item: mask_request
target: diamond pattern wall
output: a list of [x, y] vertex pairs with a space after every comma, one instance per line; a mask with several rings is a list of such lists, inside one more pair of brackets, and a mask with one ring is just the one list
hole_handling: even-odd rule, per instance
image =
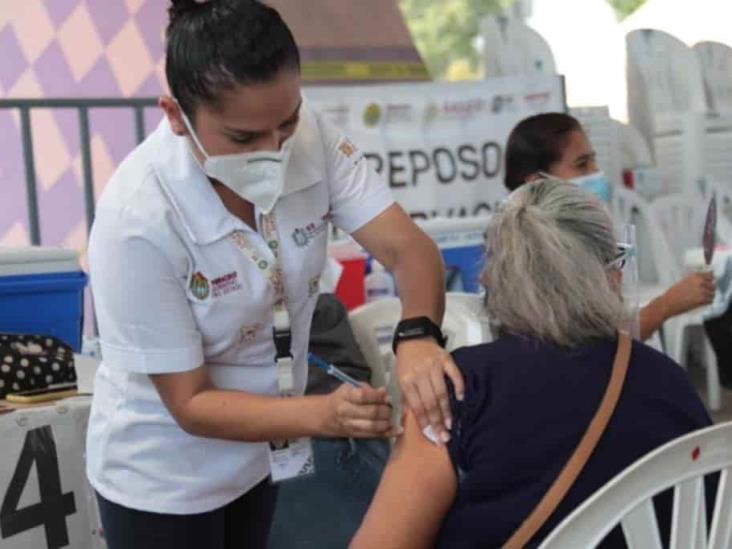
[[[41, 97], [123, 97], [157, 95], [165, 89], [163, 65], [163, 36], [166, 20], [167, 0], [26, 0], [3, 2], [0, 13], [0, 97], [26, 98]], [[32, 117], [42, 244], [75, 247], [83, 254], [86, 246], [78, 120], [75, 110], [35, 110]], [[0, 245], [24, 245], [29, 243], [24, 172], [18, 114], [0, 110]], [[135, 145], [132, 113], [124, 110], [96, 109], [91, 111], [92, 161], [96, 192], [98, 196], [115, 167]], [[146, 114], [146, 125], [148, 132], [157, 124], [160, 114], [151, 108]]]

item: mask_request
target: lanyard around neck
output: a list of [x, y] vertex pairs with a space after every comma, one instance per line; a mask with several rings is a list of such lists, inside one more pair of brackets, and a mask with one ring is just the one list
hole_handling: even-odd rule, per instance
[[294, 393], [294, 367], [291, 346], [292, 339], [290, 314], [287, 308], [287, 299], [284, 276], [280, 254], [280, 243], [277, 232], [276, 220], [273, 213], [262, 215], [260, 219], [261, 233], [273, 257], [268, 257], [260, 252], [243, 231], [237, 231], [231, 234], [230, 239], [246, 258], [252, 261], [273, 289], [275, 296], [273, 307], [273, 336], [276, 352], [275, 358], [278, 375], [278, 388], [281, 395], [285, 397]]

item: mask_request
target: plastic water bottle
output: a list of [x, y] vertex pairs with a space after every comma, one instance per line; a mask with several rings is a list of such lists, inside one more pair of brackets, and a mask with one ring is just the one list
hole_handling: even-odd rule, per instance
[[378, 261], [373, 260], [370, 274], [366, 276], [364, 283], [367, 303], [382, 299], [395, 296], [395, 284], [393, 278]]

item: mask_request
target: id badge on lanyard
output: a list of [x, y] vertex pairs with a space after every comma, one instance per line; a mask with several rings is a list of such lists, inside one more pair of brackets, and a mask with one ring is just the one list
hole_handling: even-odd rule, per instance
[[[236, 232], [231, 235], [231, 240], [242, 253], [255, 264], [274, 290], [275, 298], [273, 306], [273, 339], [276, 351], [275, 360], [277, 371], [278, 389], [281, 397], [288, 397], [294, 395], [294, 363], [291, 348], [292, 340], [291, 319], [287, 306], [287, 298], [284, 281], [284, 275], [280, 255], [280, 247], [274, 214], [261, 215], [260, 222], [262, 234], [273, 257], [274, 261], [260, 253], [252, 243], [248, 240], [243, 232]], [[314, 459], [310, 437], [303, 437], [296, 439], [270, 442], [268, 446], [272, 480], [275, 482], [304, 476], [314, 473]]]

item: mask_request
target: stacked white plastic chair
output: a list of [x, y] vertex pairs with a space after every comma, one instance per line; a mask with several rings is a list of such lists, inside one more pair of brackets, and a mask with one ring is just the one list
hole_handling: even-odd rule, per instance
[[531, 74], [535, 73], [556, 74], [556, 69], [554, 57], [547, 42], [540, 34], [518, 19], [510, 19], [504, 16], [492, 16], [484, 18], [481, 22], [481, 32], [484, 43], [483, 47], [485, 68], [485, 75], [491, 77]]
[[610, 117], [608, 107], [581, 107], [571, 109], [569, 113], [578, 120], [585, 131], [597, 155], [597, 162], [599, 167], [605, 174], [614, 186], [622, 186], [622, 165], [620, 135], [616, 124]]
[[701, 42], [695, 45], [693, 49], [697, 56], [702, 72], [705, 88], [708, 108], [711, 112], [723, 115], [728, 115], [732, 113], [732, 48], [728, 45], [716, 42]]
[[663, 172], [670, 189], [675, 192], [685, 191], [706, 178], [721, 180], [732, 178], [732, 113], [709, 116], [702, 69], [697, 54], [682, 42], [664, 32], [646, 29], [631, 32], [626, 36], [627, 51], [628, 109], [631, 123], [639, 129], [652, 145], [657, 165]]
[[[683, 256], [686, 249], [699, 245], [703, 220], [698, 217], [703, 211], [701, 196], [675, 194], [662, 197], [650, 203], [633, 191], [622, 188], [615, 190], [613, 197], [613, 215], [616, 224], [634, 224], [645, 237], [639, 244], [638, 254], [641, 276], [641, 284], [639, 290], [639, 302], [642, 306], [659, 296], [682, 277]], [[715, 355], [705, 334], [701, 329], [703, 320], [702, 309], [674, 317], [665, 322], [663, 328], [663, 346], [667, 354], [677, 362], [685, 366], [693, 329], [697, 332], [702, 343], [702, 359], [706, 374], [708, 404], [711, 409], [718, 410], [721, 405], [721, 392]]]
[[[669, 248], [673, 264], [673, 271], [679, 279], [683, 271], [685, 251], [700, 246], [705, 213], [701, 196], [695, 201], [689, 194], [673, 194], [656, 199], [650, 204], [651, 211]], [[706, 372], [708, 403], [710, 408], [716, 410], [721, 407], [721, 391], [715, 354], [703, 329], [703, 308], [667, 320], [664, 325], [664, 336], [668, 355], [681, 364], [685, 365], [692, 338], [695, 334], [700, 343], [702, 352], [701, 359]]]
[[[672, 549], [729, 549], [732, 545], [732, 423], [725, 423], [692, 433], [669, 443], [644, 457], [621, 473], [594, 494], [565, 519], [541, 544], [540, 549], [595, 548], [615, 526], [621, 525], [627, 543], [631, 548], [662, 549], [661, 536], [652, 497], [668, 489], [673, 489], [673, 506], [670, 543]], [[706, 505], [704, 475], [720, 472], [713, 512]], [[712, 527], [707, 533], [708, 518]]]
[[709, 178], [732, 190], [732, 48], [724, 44], [713, 42], [702, 42], [697, 44], [693, 48], [701, 67], [706, 95], [707, 105], [710, 115], [708, 122], [707, 135], [705, 146], [706, 171]]
[[728, 45], [717, 42], [700, 42], [693, 47], [701, 67], [709, 110], [715, 113], [724, 115], [732, 113], [732, 49]]

